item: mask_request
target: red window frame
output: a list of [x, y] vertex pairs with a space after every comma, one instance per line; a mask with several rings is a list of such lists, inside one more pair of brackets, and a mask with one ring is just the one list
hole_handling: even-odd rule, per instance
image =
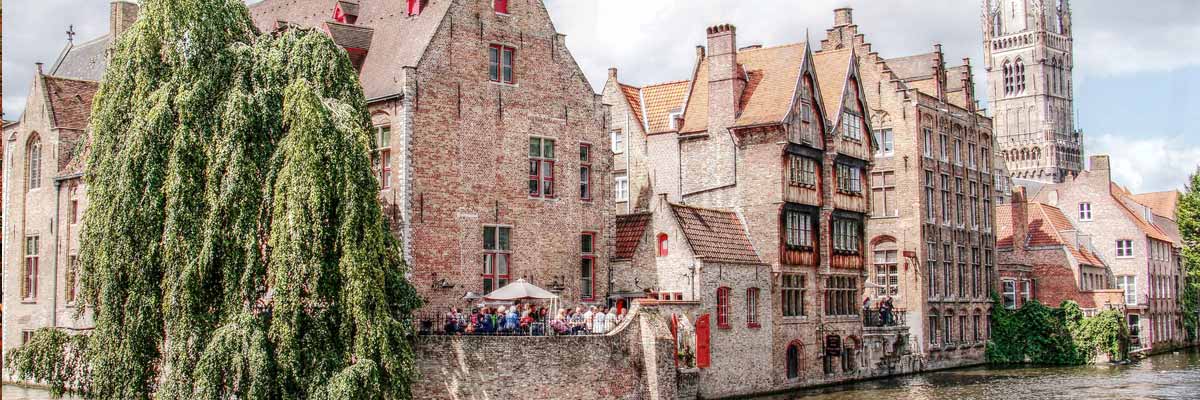
[[409, 16], [420, 15], [421, 12], [426, 0], [407, 0], [407, 11]]
[[759, 306], [759, 295], [760, 289], [755, 287], [746, 289], [746, 308], [747, 328], [759, 328], [761, 327], [758, 310]]
[[36, 299], [38, 291], [39, 249], [39, 236], [27, 236], [25, 239], [25, 248], [22, 282], [22, 299], [26, 301], [31, 301]]
[[556, 140], [549, 138], [531, 137], [530, 141], [529, 168], [529, 196], [535, 198], [543, 198], [550, 199], [556, 197], [555, 186], [555, 177], [554, 173], [555, 161], [554, 151]]
[[508, 0], [493, 0], [494, 11], [499, 14], [505, 14], [505, 15], [509, 14], [508, 4]]
[[591, 144], [580, 144], [580, 196], [582, 201], [592, 201], [591, 162]]
[[[506, 285], [511, 279], [512, 268], [511, 255], [512, 228], [507, 226], [484, 226], [484, 268], [481, 275], [481, 281], [484, 293], [488, 293]], [[493, 230], [492, 243], [488, 243], [488, 229]], [[507, 242], [501, 240], [501, 232], [508, 236]]]
[[731, 289], [728, 287], [719, 287], [717, 290], [717, 307], [716, 305], [717, 322], [718, 328], [725, 329], [731, 328], [729, 321], [729, 314]]
[[657, 253], [658, 257], [665, 257], [669, 255], [669, 236], [665, 233], [661, 233], [657, 235]]
[[[489, 80], [493, 82], [509, 84], [515, 84], [515, 48], [498, 44], [491, 44], [489, 47]], [[507, 55], [507, 64], [505, 61]], [[507, 72], [507, 77], [504, 73]]]
[[[581, 300], [588, 302], [595, 300], [595, 277], [596, 273], [595, 240], [596, 232], [583, 232], [581, 235]], [[590, 265], [590, 269], [584, 267]], [[586, 286], [587, 291], [583, 291]]]

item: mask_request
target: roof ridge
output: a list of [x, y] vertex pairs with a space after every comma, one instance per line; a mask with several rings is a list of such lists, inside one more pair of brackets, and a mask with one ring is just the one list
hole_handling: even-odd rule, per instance
[[645, 89], [645, 88], [662, 86], [671, 85], [682, 84], [690, 81], [682, 78], [681, 80], [676, 80], [663, 82], [644, 85], [642, 88]]
[[84, 79], [54, 75], [43, 74], [43, 77], [52, 79], [57, 80], [66, 80], [79, 82], [99, 84], [99, 81]]
[[696, 206], [679, 203], [668, 202], [668, 204], [674, 207], [678, 207], [709, 211], [736, 214], [734, 211], [700, 206]]
[[756, 52], [766, 50], [770, 50], [793, 47], [802, 47], [807, 43], [802, 41], [793, 43], [770, 46], [765, 46], [752, 48], [740, 49], [736, 52], [739, 54], [744, 53]]

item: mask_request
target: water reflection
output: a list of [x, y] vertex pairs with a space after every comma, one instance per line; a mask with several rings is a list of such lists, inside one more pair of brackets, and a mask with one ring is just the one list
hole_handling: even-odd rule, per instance
[[782, 395], [763, 397], [758, 400], [786, 400], [911, 399], [915, 400], [1002, 399], [1094, 400], [1105, 399], [1200, 399], [1200, 353], [1192, 350], [1172, 354], [1157, 356], [1132, 365], [1122, 366], [1088, 366], [1064, 368], [974, 368], [940, 372], [827, 388], [803, 391]]
[[[1142, 399], [1167, 400], [1200, 399], [1200, 352], [1194, 349], [1173, 354], [1157, 356], [1132, 365], [1112, 367], [1106, 366], [1090, 366], [1063, 368], [975, 368], [924, 374], [758, 398], [757, 400], [847, 400], [856, 399], [888, 400], [895, 399], [928, 400], [1021, 399], [1073, 400]], [[46, 400], [50, 397], [47, 391], [4, 385], [2, 400]]]

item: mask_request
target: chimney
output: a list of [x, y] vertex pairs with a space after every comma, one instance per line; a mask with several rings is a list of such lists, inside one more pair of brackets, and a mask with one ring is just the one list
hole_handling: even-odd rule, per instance
[[1105, 177], [1106, 182], [1111, 182], [1110, 159], [1109, 155], [1095, 155], [1090, 157], [1090, 171], [1094, 174], [1100, 174]]
[[113, 39], [117, 38], [132, 26], [136, 20], [138, 15], [140, 6], [135, 0], [110, 0], [110, 34]]
[[44, 64], [41, 62], [36, 62], [35, 65], [37, 75], [40, 76], [44, 74], [43, 70]]
[[616, 82], [617, 81], [618, 73], [618, 69], [614, 67], [613, 68], [609, 68], [608, 72], [608, 76], [609, 80]]
[[744, 87], [745, 83], [738, 71], [737, 53], [736, 28], [728, 23], [707, 28], [708, 49], [709, 109], [709, 130], [727, 128], [733, 125], [736, 119], [741, 92]]
[[852, 8], [846, 7], [842, 8], [834, 9], [835, 18], [835, 22], [834, 27], [848, 26], [853, 24], [852, 12]]
[[1017, 186], [1013, 188], [1011, 200], [1011, 227], [1014, 251], [1023, 252], [1028, 232], [1028, 203], [1024, 186]]

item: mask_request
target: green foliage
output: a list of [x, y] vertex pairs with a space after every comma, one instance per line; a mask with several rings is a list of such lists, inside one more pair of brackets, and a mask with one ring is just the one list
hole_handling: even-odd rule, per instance
[[[109, 68], [94, 102], [86, 180], [90, 202], [81, 236], [81, 303], [94, 313], [96, 324], [78, 355], [53, 359], [61, 372], [45, 372], [30, 363], [18, 363], [17, 370], [61, 390], [74, 389], [94, 399], [148, 399], [407, 398], [415, 370], [406, 319], [420, 301], [406, 279], [399, 243], [388, 231], [377, 196], [378, 184], [371, 173], [369, 119], [360, 83], [343, 50], [321, 32], [299, 29], [259, 35], [241, 0], [145, 0], [139, 21], [116, 42]], [[13, 353], [16, 360], [46, 357], [67, 340], [46, 341], [42, 347], [30, 346]], [[63, 360], [84, 360], [73, 369]]]
[[88, 366], [83, 356], [88, 347], [88, 335], [70, 335], [62, 331], [50, 328], [43, 328], [34, 332], [32, 338], [25, 344], [8, 352], [4, 358], [4, 364], [8, 370], [14, 372], [17, 378], [24, 380], [34, 380], [47, 383], [53, 396], [60, 397], [67, 389], [67, 385], [87, 385]]
[[1185, 191], [1181, 197], [1176, 211], [1179, 228], [1183, 241], [1182, 258], [1184, 269], [1184, 289], [1180, 300], [1185, 330], [1189, 341], [1197, 340], [1197, 329], [1200, 325], [1200, 317], [1196, 314], [1200, 308], [1200, 168], [1191, 177]]
[[1017, 310], [1008, 310], [996, 297], [993, 312], [992, 338], [985, 351], [989, 362], [996, 364], [1028, 363], [1050, 365], [1080, 365], [1091, 361], [1098, 350], [1105, 352], [1115, 359], [1122, 358], [1122, 345], [1126, 341], [1122, 314], [1114, 310], [1105, 311], [1094, 317], [1084, 317], [1079, 305], [1070, 301], [1065, 302], [1058, 308], [1050, 308], [1036, 301], [1029, 302]]

